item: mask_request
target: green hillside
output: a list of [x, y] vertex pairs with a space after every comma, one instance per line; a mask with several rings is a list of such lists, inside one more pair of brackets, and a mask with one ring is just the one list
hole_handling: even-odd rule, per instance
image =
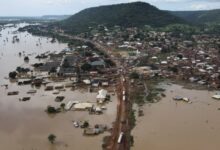
[[198, 24], [209, 23], [220, 23], [220, 9], [216, 9], [216, 10], [198, 11], [179, 11], [169, 12], [172, 14], [183, 19], [184, 19], [189, 22]]
[[153, 27], [162, 27], [170, 24], [177, 23], [184, 23], [183, 19], [181, 19], [169, 13], [170, 12], [160, 10], [153, 6], [147, 3], [141, 2], [133, 2], [135, 3], [130, 3], [113, 5], [90, 8], [84, 10], [59, 23], [59, 24], [64, 30], [69, 32], [72, 33], [79, 33], [88, 31], [89, 27], [100, 25], [100, 24], [105, 25], [109, 27], [117, 25], [124, 27], [140, 27], [145, 25], [149, 25]]

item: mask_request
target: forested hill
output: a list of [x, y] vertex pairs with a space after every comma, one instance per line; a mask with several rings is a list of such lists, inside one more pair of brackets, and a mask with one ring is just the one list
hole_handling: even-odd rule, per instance
[[220, 9], [216, 9], [216, 10], [198, 11], [177, 11], [169, 12], [172, 14], [183, 19], [184, 19], [189, 22], [196, 24], [213, 23], [220, 23]]
[[145, 25], [149, 25], [153, 27], [162, 27], [171, 24], [182, 23], [186, 22], [184, 20], [178, 17], [173, 15], [166, 11], [159, 10], [159, 9], [147, 3], [141, 2], [136, 2], [132, 3], [120, 4], [104, 6], [90, 8], [83, 10], [76, 14], [63, 21], [62, 20], [59, 24], [64, 30], [69, 32], [72, 33], [79, 33], [86, 32], [89, 28], [90, 27], [96, 26], [101, 24], [109, 27], [117, 25], [124, 27], [140, 27]]

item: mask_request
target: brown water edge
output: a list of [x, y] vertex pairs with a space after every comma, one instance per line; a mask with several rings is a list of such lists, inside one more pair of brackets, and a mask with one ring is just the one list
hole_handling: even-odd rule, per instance
[[[219, 140], [220, 136], [220, 118], [219, 120], [220, 111], [217, 109], [220, 108], [220, 101], [215, 100], [210, 97], [217, 92], [212, 91], [187, 89], [186, 89], [179, 85], [175, 85], [168, 86], [165, 93], [166, 97], [159, 102], [154, 104], [146, 104], [144, 107], [144, 116], [137, 118], [137, 126], [133, 129], [132, 134], [135, 140], [134, 145], [131, 149], [136, 150], [143, 150], [147, 149], [154, 150], [196, 150], [217, 150], [220, 148], [220, 144]], [[181, 102], [175, 102], [172, 98], [177, 95], [181, 96], [188, 97], [192, 100], [192, 104]]]
[[[61, 104], [54, 101], [55, 97], [51, 92], [45, 92], [43, 86], [39, 89], [35, 95], [31, 95], [31, 100], [26, 102], [20, 102], [18, 99], [24, 96], [30, 96], [25, 93], [32, 88], [30, 85], [22, 86], [18, 86], [5, 79], [8, 75], [9, 71], [15, 70], [17, 66], [27, 67], [32, 63], [39, 61], [33, 58], [38, 54], [48, 51], [60, 51], [65, 48], [68, 44], [56, 43], [50, 43], [50, 39], [33, 36], [27, 33], [17, 33], [20, 39], [19, 43], [12, 44], [11, 41], [14, 34], [12, 36], [12, 31], [17, 30], [14, 28], [7, 28], [1, 32], [2, 36], [0, 39], [0, 84], [9, 84], [9, 88], [5, 90], [5, 87], [0, 87], [0, 149], [9, 150], [66, 150], [73, 149], [82, 150], [101, 149], [103, 137], [111, 133], [107, 133], [92, 137], [87, 137], [83, 136], [83, 130], [75, 128], [72, 123], [73, 120], [83, 121], [88, 120], [91, 125], [98, 124], [106, 124], [110, 126], [115, 119], [116, 106], [117, 102], [115, 96], [111, 96], [112, 102], [106, 105], [107, 109], [103, 115], [90, 115], [86, 112], [71, 111], [64, 113], [60, 113], [53, 116], [48, 115], [45, 110], [48, 105], [59, 107]], [[87, 90], [80, 90], [72, 91], [69, 89], [59, 94], [65, 96], [64, 102], [66, 103], [71, 100], [96, 102], [96, 93], [88, 93]], [[29, 57], [31, 58], [29, 64], [24, 63], [23, 56], [18, 58], [18, 53], [25, 50], [25, 54], [31, 54]], [[49, 143], [47, 138], [51, 132], [57, 136], [56, 142], [53, 146]], [[19, 96], [7, 96], [7, 91], [19, 90]], [[41, 41], [41, 45], [37, 47], [36, 43], [39, 43], [39, 39]], [[7, 36], [10, 42], [4, 42]]]

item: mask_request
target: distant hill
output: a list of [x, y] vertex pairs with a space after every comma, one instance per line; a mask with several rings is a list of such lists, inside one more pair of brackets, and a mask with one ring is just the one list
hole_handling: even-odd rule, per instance
[[189, 22], [198, 24], [209, 23], [220, 23], [220, 9], [216, 9], [216, 10], [197, 11], [177, 11], [169, 12], [172, 14], [183, 19], [184, 19]]
[[147, 3], [141, 2], [136, 2], [132, 3], [120, 4], [105, 6], [103, 6], [91, 8], [86, 9], [82, 11], [61, 22], [60, 23], [59, 25], [66, 31], [73, 33], [79, 33], [87, 31], [89, 27], [91, 27], [96, 26], [101, 24], [110, 27], [115, 25], [119, 25], [125, 27], [140, 27], [145, 25], [149, 25], [155, 27], [160, 27], [176, 23], [184, 23], [184, 20], [169, 13], [170, 12], [160, 10], [157, 8]]
[[68, 18], [72, 15], [43, 15], [45, 16], [41, 16], [40, 19], [53, 20], [63, 20]]

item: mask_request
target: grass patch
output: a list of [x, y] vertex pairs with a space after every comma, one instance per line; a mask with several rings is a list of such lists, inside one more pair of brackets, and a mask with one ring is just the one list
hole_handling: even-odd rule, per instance
[[130, 126], [132, 130], [135, 126], [136, 124], [135, 110], [131, 110], [133, 111], [130, 111], [129, 116]]

